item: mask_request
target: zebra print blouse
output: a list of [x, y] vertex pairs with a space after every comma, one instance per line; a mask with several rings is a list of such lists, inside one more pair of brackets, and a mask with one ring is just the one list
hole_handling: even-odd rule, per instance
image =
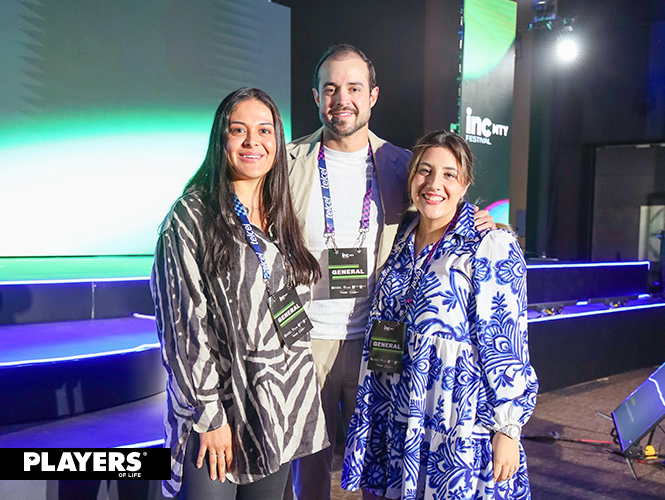
[[[267, 302], [268, 295], [257, 256], [245, 240], [235, 240], [237, 261], [218, 278], [208, 277], [200, 267], [202, 251], [202, 203], [198, 193], [184, 195], [175, 203], [162, 225], [156, 249], [151, 284], [164, 366], [168, 373], [165, 421], [165, 445], [171, 449], [171, 478], [163, 482], [163, 493], [170, 498], [177, 495], [181, 486], [185, 449], [191, 430], [202, 433], [230, 423], [233, 437], [233, 467], [226, 477], [236, 484], [251, 483], [277, 471], [282, 464], [325, 448], [328, 443], [308, 335], [288, 349], [281, 341], [273, 324]], [[258, 229], [254, 228], [271, 271], [270, 290], [280, 290], [286, 283], [284, 262], [275, 244]]]

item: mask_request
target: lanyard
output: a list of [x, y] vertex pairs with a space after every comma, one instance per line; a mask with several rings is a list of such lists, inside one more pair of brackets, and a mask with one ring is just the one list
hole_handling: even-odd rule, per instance
[[[288, 285], [272, 295], [270, 288], [270, 271], [263, 252], [243, 206], [235, 194], [234, 209], [241, 221], [248, 240], [258, 259], [262, 269], [263, 279], [268, 295], [268, 306], [273, 319], [274, 325], [284, 344], [287, 348], [291, 348], [295, 342], [303, 338], [312, 328], [311, 323], [301, 304], [297, 292], [294, 287]], [[288, 265], [285, 260], [285, 267]]]
[[234, 208], [242, 224], [248, 240], [254, 251], [258, 259], [262, 269], [264, 283], [269, 293], [270, 271], [263, 252], [259, 244], [259, 242], [253, 230], [243, 206], [236, 195], [235, 196]]
[[[430, 262], [435, 252], [443, 243], [447, 235], [453, 231], [457, 222], [458, 216], [457, 211], [441, 238], [433, 245], [421, 266], [415, 269], [414, 273], [408, 287], [405, 302], [405, 309], [402, 316], [402, 320], [406, 317], [410, 308], [413, 304], [413, 299], [416, 289], [420, 286], [423, 277], [429, 272], [430, 266]], [[418, 226], [416, 226], [412, 232], [414, 239]], [[411, 237], [411, 235], [405, 239], [405, 245]], [[399, 255], [404, 247], [402, 247], [396, 255]]]
[[[328, 173], [325, 159], [324, 146], [322, 141], [317, 158], [323, 203], [325, 222], [325, 234], [327, 245], [331, 242], [334, 249], [338, 249], [334, 238], [335, 234], [332, 201], [329, 186]], [[359, 230], [358, 248], [362, 247], [364, 240], [369, 229], [369, 222], [371, 205], [372, 187], [372, 180], [374, 173], [374, 162], [371, 145], [368, 145], [368, 157], [371, 163], [371, 174], [367, 178], [366, 190], [363, 201], [362, 213]]]
[[[423, 276], [426, 275], [429, 270], [430, 265], [430, 261], [435, 251], [439, 247], [445, 236], [445, 233], [440, 240], [433, 245], [423, 263], [421, 266], [416, 268], [408, 287], [405, 302], [406, 308], [404, 316], [412, 304], [414, 295], [416, 290], [421, 283]], [[418, 229], [416, 228], [414, 232]], [[414, 266], [415, 268], [415, 261]]]

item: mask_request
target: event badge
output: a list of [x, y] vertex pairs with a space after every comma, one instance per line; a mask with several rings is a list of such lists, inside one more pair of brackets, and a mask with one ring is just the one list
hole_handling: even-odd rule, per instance
[[347, 298], [368, 297], [367, 248], [337, 248], [328, 250], [329, 298], [332, 299]]
[[370, 336], [368, 369], [388, 373], [401, 373], [402, 369], [402, 363], [405, 345], [406, 331], [406, 323], [401, 322], [378, 320], [374, 320]]
[[291, 288], [287, 286], [269, 297], [268, 303], [273, 320], [280, 336], [288, 348], [289, 348], [297, 341], [306, 335], [313, 327], [300, 301], [295, 288]]

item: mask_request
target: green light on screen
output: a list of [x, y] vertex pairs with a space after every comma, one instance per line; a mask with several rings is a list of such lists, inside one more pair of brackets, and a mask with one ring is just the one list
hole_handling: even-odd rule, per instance
[[514, 42], [516, 28], [515, 24], [517, 4], [513, 1], [499, 0], [464, 0], [464, 14], [463, 79], [469, 79], [478, 78], [490, 72], [504, 57]]
[[[117, 255], [153, 254], [159, 225], [188, 180], [200, 165], [206, 152], [214, 109], [195, 113], [177, 113], [152, 109], [148, 112], [135, 111], [124, 113], [53, 118], [36, 124], [0, 128], [0, 213], [10, 215], [0, 218], [0, 256]], [[285, 123], [286, 131], [290, 137], [290, 123]]]

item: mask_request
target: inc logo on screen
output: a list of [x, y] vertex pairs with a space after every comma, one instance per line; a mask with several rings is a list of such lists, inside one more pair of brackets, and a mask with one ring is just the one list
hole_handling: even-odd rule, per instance
[[491, 119], [473, 115], [473, 111], [471, 107], [466, 107], [466, 125], [465, 130], [466, 136], [465, 138], [467, 142], [480, 143], [491, 145], [490, 137], [493, 135], [508, 137], [509, 126], [491, 122]]

